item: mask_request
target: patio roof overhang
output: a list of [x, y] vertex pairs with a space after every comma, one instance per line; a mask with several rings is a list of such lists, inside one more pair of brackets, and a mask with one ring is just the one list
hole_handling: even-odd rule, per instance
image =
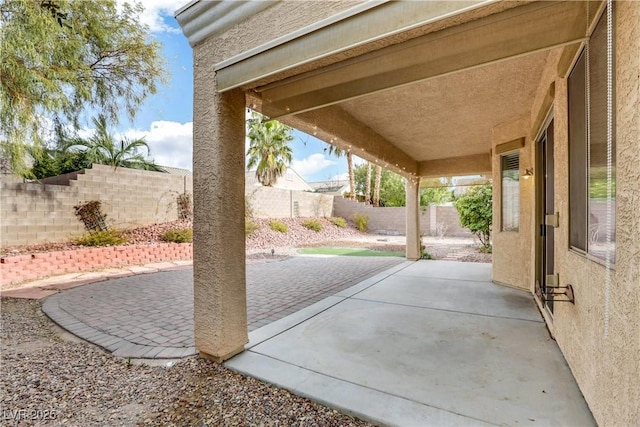
[[[428, 177], [491, 173], [491, 130], [499, 124], [530, 116], [532, 104], [547, 62], [553, 59], [566, 71], [577, 48], [585, 39], [599, 8], [596, 2], [530, 2], [462, 1], [407, 2], [369, 1], [295, 32], [222, 61], [215, 66], [218, 92], [241, 87], [247, 95], [247, 105], [269, 116], [406, 176]], [[234, 19], [245, 19], [252, 12], [245, 3], [196, 1], [179, 11], [177, 17], [193, 45], [197, 44], [204, 34], [220, 31]], [[218, 16], [207, 28], [202, 24], [205, 13]], [[270, 7], [273, 3], [257, 2], [256, 9]]]

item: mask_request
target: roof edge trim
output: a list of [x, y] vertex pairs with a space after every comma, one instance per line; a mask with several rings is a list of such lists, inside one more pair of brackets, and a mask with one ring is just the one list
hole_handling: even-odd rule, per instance
[[175, 12], [175, 17], [192, 47], [211, 36], [225, 31], [240, 22], [276, 4], [276, 1], [271, 0], [257, 1], [237, 1], [219, 0], [213, 1], [197, 0], [193, 0]]

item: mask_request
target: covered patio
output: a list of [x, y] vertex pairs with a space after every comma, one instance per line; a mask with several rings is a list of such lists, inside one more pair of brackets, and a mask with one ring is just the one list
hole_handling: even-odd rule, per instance
[[[552, 106], [556, 73], [565, 74], [600, 9], [589, 2], [536, 2], [528, 3], [489, 1], [434, 2], [212, 2], [195, 0], [175, 14], [194, 48], [194, 261], [196, 345], [202, 354], [222, 361], [242, 351], [247, 339], [246, 325], [243, 222], [228, 219], [244, 217], [245, 111], [251, 108], [406, 177], [406, 259], [420, 259], [419, 186], [430, 178], [460, 175], [481, 175], [501, 182], [501, 153], [515, 153], [518, 157], [515, 177], [534, 166], [532, 130], [541, 128]], [[518, 222], [515, 232], [502, 233], [501, 186], [494, 187], [494, 250], [493, 281], [533, 292], [534, 252], [533, 179], [519, 184], [514, 207]]]
[[551, 339], [530, 293], [491, 284], [490, 264], [443, 261], [407, 261], [300, 311], [251, 333], [247, 351], [224, 363], [227, 367], [288, 389], [296, 393], [378, 424], [407, 426], [412, 425], [540, 425], [587, 426], [596, 424], [556, 343]]
[[[486, 354], [476, 372], [489, 372], [489, 381], [501, 379], [490, 352], [501, 353], [501, 363], [526, 371], [532, 356], [554, 344], [541, 339], [546, 326], [562, 351], [598, 423], [634, 426], [640, 419], [639, 317], [640, 183], [637, 170], [640, 111], [640, 4], [632, 1], [347, 1], [325, 2], [268, 1], [250, 2], [193, 0], [175, 14], [194, 51], [194, 285], [195, 343], [201, 355], [222, 362], [244, 351], [249, 338], [247, 331], [244, 231], [245, 115], [248, 107], [400, 174], [406, 179], [406, 259], [412, 262], [420, 258], [419, 189], [439, 177], [480, 175], [493, 181], [493, 264], [483, 277], [535, 302], [545, 322], [531, 321], [536, 306], [514, 311], [513, 300], [454, 283], [456, 268], [447, 268], [447, 282], [425, 292], [437, 308], [413, 307], [415, 301], [426, 302], [398, 276], [398, 289], [386, 295], [382, 283], [362, 295], [378, 294], [401, 299], [377, 301], [346, 300], [305, 323], [313, 331], [331, 324], [344, 347], [332, 357], [373, 357], [359, 353], [329, 314], [350, 324], [380, 325], [364, 333], [387, 335], [386, 324], [413, 337], [378, 349], [392, 356], [400, 344], [412, 373], [421, 357], [434, 367], [444, 359], [450, 372], [463, 372], [479, 398], [482, 378], [474, 378], [464, 362], [453, 357], [462, 353], [463, 343]], [[454, 402], [475, 396], [449, 394], [446, 403], [430, 393], [442, 380], [435, 370], [425, 370], [427, 389], [380, 358], [379, 378], [407, 378], [407, 387], [390, 384], [393, 395], [458, 414]], [[296, 328], [250, 349], [236, 361], [255, 357], [259, 350], [280, 358], [283, 344], [301, 359], [282, 362], [330, 376]], [[499, 324], [513, 322], [524, 327], [519, 335], [500, 341], [509, 328], [492, 331], [494, 348], [483, 346], [481, 337], [488, 319]], [[485, 418], [487, 406], [479, 403], [463, 415], [500, 424], [503, 420]], [[475, 338], [439, 348], [434, 337], [467, 336]], [[381, 318], [348, 317], [350, 304], [355, 314], [365, 305]], [[523, 384], [545, 375], [546, 366], [535, 365]], [[516, 410], [505, 423], [534, 423]], [[461, 316], [463, 327], [451, 331], [448, 316]], [[296, 337], [307, 352], [296, 353], [294, 339], [281, 343], [285, 336]], [[431, 273], [420, 261], [413, 268], [426, 279]], [[545, 401], [546, 384], [538, 399], [526, 398], [526, 406]], [[370, 376], [364, 372], [346, 382], [357, 382]], [[409, 302], [406, 313], [390, 309]], [[495, 390], [520, 390], [491, 383]], [[467, 393], [461, 381], [455, 393]], [[569, 417], [557, 423], [574, 423]]]

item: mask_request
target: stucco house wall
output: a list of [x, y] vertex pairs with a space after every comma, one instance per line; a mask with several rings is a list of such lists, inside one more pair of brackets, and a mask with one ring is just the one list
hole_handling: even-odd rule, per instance
[[[516, 232], [500, 232], [500, 155], [495, 154], [495, 145], [525, 136], [525, 145], [520, 151], [520, 171], [533, 167], [540, 173], [540, 165], [535, 164], [535, 138], [541, 129], [542, 119], [553, 106], [555, 180], [554, 211], [559, 212], [560, 226], [554, 230], [555, 270], [559, 277], [561, 286], [572, 284], [575, 294], [575, 304], [556, 302], [552, 313], [540, 306], [550, 331], [560, 347], [597, 421], [603, 425], [638, 425], [640, 421], [640, 171], [640, 103], [639, 99], [640, 89], [640, 4], [636, 2], [616, 2], [615, 54], [616, 58], [616, 142], [617, 146], [616, 181], [616, 263], [608, 273], [603, 262], [569, 249], [569, 148], [567, 71], [559, 63], [560, 57], [550, 57], [537, 92], [531, 116], [498, 126], [493, 133], [494, 231], [493, 278], [496, 282], [533, 291], [535, 282], [535, 238], [538, 228], [535, 218], [535, 180], [520, 180], [520, 230]], [[610, 287], [607, 292], [607, 274], [610, 280]]]
[[556, 164], [555, 201], [561, 222], [555, 239], [556, 267], [562, 285], [572, 283], [576, 294], [576, 304], [557, 304], [550, 322], [551, 328], [596, 419], [604, 425], [640, 425], [640, 172], [640, 99], [640, 59], [640, 4], [636, 2], [616, 2], [615, 54], [616, 58], [615, 89], [617, 162], [616, 245], [616, 264], [609, 273], [611, 281], [609, 293], [606, 284], [607, 271], [602, 263], [569, 249], [569, 216], [567, 102], [567, 81], [558, 77], [556, 81], [555, 116], [557, 125], [555, 159]]
[[[492, 238], [493, 246], [492, 265], [493, 282], [521, 289], [532, 289], [531, 262], [534, 253], [531, 249], [532, 241], [530, 232], [532, 225], [533, 197], [534, 193], [533, 180], [526, 180], [520, 179], [520, 204], [519, 208], [520, 220], [518, 231], [501, 231], [502, 217], [501, 203], [502, 197], [502, 191], [500, 171], [500, 155], [494, 155], [492, 159], [493, 171], [493, 207]], [[530, 124], [527, 116], [501, 125], [493, 129], [492, 143], [494, 154], [497, 145], [518, 139], [526, 136]], [[532, 144], [530, 138], [525, 138], [525, 147], [519, 150], [520, 156], [520, 170], [523, 171], [532, 166], [531, 153]]]
[[[276, 188], [288, 190], [303, 191], [308, 191], [312, 193], [313, 189], [295, 170], [288, 168], [283, 176], [279, 177], [276, 183], [273, 187]], [[260, 187], [262, 185], [256, 177], [255, 170], [246, 171], [245, 184], [248, 187]]]

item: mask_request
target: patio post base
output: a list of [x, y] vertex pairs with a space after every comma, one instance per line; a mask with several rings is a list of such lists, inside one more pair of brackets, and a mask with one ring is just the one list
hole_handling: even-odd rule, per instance
[[244, 351], [245, 350], [244, 346], [241, 347], [235, 350], [225, 354], [221, 356], [217, 355], [213, 355], [206, 353], [202, 351], [199, 351], [199, 357], [205, 359], [211, 360], [217, 363], [221, 363]]

